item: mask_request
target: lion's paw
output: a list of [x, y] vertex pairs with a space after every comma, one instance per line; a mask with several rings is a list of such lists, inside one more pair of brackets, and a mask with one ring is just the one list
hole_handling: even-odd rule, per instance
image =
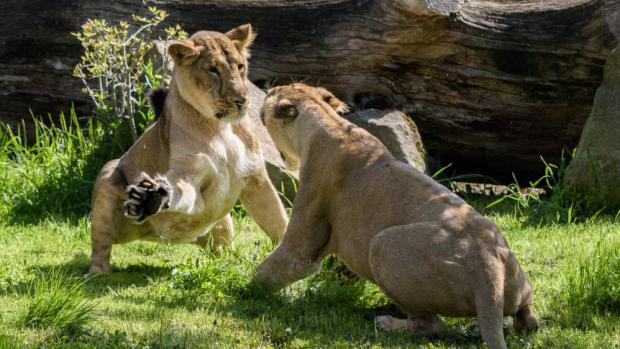
[[393, 318], [390, 316], [378, 316], [376, 317], [375, 318], [375, 322], [376, 326], [385, 331], [389, 331], [393, 329]]
[[128, 218], [134, 220], [139, 223], [148, 217], [168, 208], [172, 192], [171, 187], [167, 180], [163, 177], [156, 177], [154, 180], [147, 175], [143, 174], [137, 184], [129, 185], [127, 191], [127, 199], [124, 203], [123, 208], [124, 215]]

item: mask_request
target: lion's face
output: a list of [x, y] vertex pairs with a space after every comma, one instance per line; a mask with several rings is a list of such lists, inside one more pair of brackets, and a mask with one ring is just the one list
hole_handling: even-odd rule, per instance
[[305, 127], [300, 125], [301, 120], [316, 114], [329, 113], [345, 113], [348, 109], [347, 105], [335, 97], [332, 93], [325, 89], [312, 87], [304, 84], [297, 83], [289, 85], [276, 87], [270, 90], [261, 111], [261, 119], [281, 154], [289, 170], [295, 171], [299, 170], [300, 155], [299, 140], [302, 135], [297, 133], [307, 131]]
[[212, 117], [226, 121], [236, 121], [245, 115], [249, 97], [246, 83], [248, 68], [248, 47], [254, 38], [251, 25], [247, 24], [231, 30], [224, 34], [216, 32], [202, 31], [193, 34], [189, 39], [172, 42], [167, 49], [175, 64], [173, 79], [182, 97], [197, 110], [206, 117]]

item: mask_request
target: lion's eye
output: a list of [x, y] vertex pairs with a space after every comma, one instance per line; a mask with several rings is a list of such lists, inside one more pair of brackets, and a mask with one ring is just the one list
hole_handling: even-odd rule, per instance
[[245, 69], [245, 65], [243, 64], [239, 64], [238, 66], [238, 70], [241, 71], [243, 71]]
[[278, 105], [275, 110], [275, 116], [278, 118], [293, 118], [297, 116], [298, 112], [296, 108], [291, 104], [285, 103], [281, 103], [283, 104]]
[[215, 76], [219, 75], [219, 73], [217, 69], [218, 68], [213, 67], [209, 69], [209, 72], [212, 74], [217, 75]]

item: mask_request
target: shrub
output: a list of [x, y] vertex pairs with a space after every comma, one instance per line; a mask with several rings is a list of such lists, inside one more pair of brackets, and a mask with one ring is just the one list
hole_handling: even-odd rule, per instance
[[49, 328], [54, 330], [58, 336], [76, 336], [82, 334], [87, 326], [95, 317], [94, 312], [95, 304], [84, 296], [83, 287], [85, 281], [75, 277], [70, 277], [55, 269], [46, 275], [39, 275], [29, 287], [30, 301], [22, 317], [22, 321], [25, 326], [36, 328]]
[[[74, 75], [84, 83], [84, 93], [90, 97], [95, 106], [96, 117], [104, 120], [115, 118], [127, 121], [133, 143], [154, 117], [146, 101], [146, 92], [151, 89], [168, 83], [170, 77], [166, 69], [167, 65], [165, 54], [162, 58], [161, 64], [157, 66], [153, 63], [154, 32], [167, 16], [166, 12], [150, 6], [147, 16], [132, 15], [132, 22], [122, 20], [114, 25], [98, 19], [88, 19], [82, 26], [81, 32], [72, 34], [81, 42], [84, 52], [79, 63], [74, 67]], [[178, 26], [165, 29], [166, 40], [187, 37], [186, 33]]]

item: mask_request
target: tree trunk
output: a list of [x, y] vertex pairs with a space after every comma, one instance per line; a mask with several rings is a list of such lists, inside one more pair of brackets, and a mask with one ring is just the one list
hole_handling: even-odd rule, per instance
[[[169, 24], [178, 23], [189, 32], [204, 29], [224, 31], [245, 22], [251, 22], [259, 35], [252, 49], [251, 76], [252, 81], [285, 84], [294, 79], [324, 86], [357, 108], [401, 109], [417, 122], [430, 155], [443, 164], [452, 163], [460, 173], [481, 173], [502, 180], [511, 180], [511, 171], [523, 178], [533, 178], [542, 174], [541, 154], [546, 160], [556, 162], [563, 148], [575, 146], [590, 110], [595, 90], [601, 81], [605, 59], [616, 43], [604, 19], [603, 0], [549, 0], [545, 1], [493, 0], [450, 1], [444, 0], [292, 0], [177, 0], [154, 2], [170, 13]], [[5, 16], [0, 29], [3, 44], [0, 48], [0, 110], [5, 120], [13, 121], [27, 114], [28, 106], [38, 113], [55, 112], [74, 100], [79, 111], [87, 113], [88, 103], [80, 93], [80, 84], [71, 77], [71, 69], [81, 54], [79, 43], [69, 35], [87, 18], [103, 17], [111, 21], [129, 18], [131, 13], [142, 12], [141, 0], [81, 1], [4, 0], [0, 7]]]

